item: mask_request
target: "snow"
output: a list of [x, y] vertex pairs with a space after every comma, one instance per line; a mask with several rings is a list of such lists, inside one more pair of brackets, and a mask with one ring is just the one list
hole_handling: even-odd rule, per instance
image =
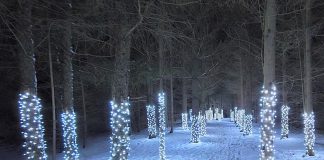
[[[201, 138], [201, 143], [189, 143], [190, 139], [190, 130], [183, 130], [180, 125], [174, 129], [174, 133], [170, 134], [166, 133], [166, 151], [167, 159], [171, 160], [255, 160], [259, 159], [259, 124], [253, 124], [253, 134], [248, 136], [244, 136], [235, 125], [226, 118], [220, 121], [212, 120], [207, 123], [207, 135]], [[317, 134], [315, 148], [315, 157], [303, 157], [305, 150], [303, 143], [304, 136], [302, 130], [294, 131], [289, 134], [289, 138], [281, 140], [280, 137], [280, 129], [277, 129], [275, 142], [276, 156], [276, 160], [324, 160], [324, 135]], [[149, 139], [147, 137], [147, 131], [143, 131], [131, 136], [131, 143], [130, 160], [159, 160], [159, 138]], [[109, 137], [106, 135], [101, 135], [93, 138], [89, 138], [87, 147], [84, 149], [80, 148], [81, 160], [106, 160], [109, 156], [109, 145], [108, 141]], [[63, 155], [58, 153], [58, 159], [62, 159]]]
[[[183, 130], [180, 126], [175, 128], [174, 133], [170, 134], [166, 134], [166, 151], [167, 159], [186, 160], [255, 160], [259, 159], [259, 126], [254, 123], [253, 134], [248, 136], [244, 136], [235, 125], [226, 118], [220, 121], [213, 120], [208, 122], [207, 127], [207, 135], [201, 138], [201, 142], [196, 144], [194, 143], [189, 143], [190, 139], [190, 130]], [[302, 131], [290, 134], [288, 139], [280, 140], [280, 131], [278, 128], [276, 135], [275, 147], [276, 149], [276, 160], [324, 160], [324, 136], [317, 135], [315, 150], [316, 156], [312, 157], [303, 157], [305, 151], [303, 143], [303, 135]], [[143, 131], [138, 134], [132, 135], [131, 140], [130, 160], [159, 160], [159, 138], [147, 139], [147, 131]], [[109, 155], [108, 146], [109, 148], [108, 137], [103, 136], [88, 140], [92, 143], [85, 149], [80, 149], [82, 159], [101, 160], [108, 159]]]

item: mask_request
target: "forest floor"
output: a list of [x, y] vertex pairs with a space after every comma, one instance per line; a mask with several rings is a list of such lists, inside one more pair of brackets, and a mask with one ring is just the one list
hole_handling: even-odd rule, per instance
[[[254, 124], [253, 130], [253, 134], [248, 136], [244, 136], [235, 125], [226, 118], [220, 121], [212, 120], [207, 123], [207, 135], [201, 138], [199, 143], [189, 143], [190, 139], [190, 131], [181, 129], [181, 127], [176, 127], [173, 134], [166, 133], [166, 157], [170, 160], [255, 160], [259, 159], [259, 144], [260, 139], [259, 132], [259, 128], [258, 124]], [[278, 129], [276, 134], [275, 147], [276, 160], [324, 160], [324, 135], [317, 134], [315, 148], [316, 155], [313, 157], [303, 156], [305, 152], [303, 143], [304, 143], [302, 130], [298, 131], [291, 131], [288, 139], [280, 140], [280, 130]], [[159, 138], [148, 139], [146, 130], [131, 136], [131, 143], [130, 160], [159, 160]], [[80, 148], [81, 160], [107, 160], [109, 156], [109, 149], [108, 136], [103, 135], [101, 136], [93, 137], [88, 139], [88, 146], [84, 149]], [[5, 151], [0, 148], [0, 155], [4, 155], [0, 159], [16, 160], [20, 159], [18, 153], [14, 151]], [[63, 159], [62, 153], [57, 155], [59, 159]]]
[[[173, 134], [166, 133], [166, 157], [170, 160], [255, 160], [259, 159], [259, 143], [260, 133], [258, 125], [254, 123], [253, 134], [248, 136], [244, 136], [235, 125], [226, 118], [220, 121], [212, 120], [207, 123], [207, 135], [201, 138], [199, 144], [189, 143], [190, 139], [190, 130], [184, 130], [180, 127], [176, 127]], [[292, 131], [287, 139], [280, 140], [280, 130], [276, 132], [275, 150], [276, 160], [324, 160], [324, 135], [317, 135], [315, 150], [316, 156], [312, 157], [304, 157], [305, 149], [302, 131]], [[152, 139], [148, 139], [146, 130], [132, 136], [131, 143], [130, 160], [159, 160], [159, 138]], [[86, 150], [81, 149], [81, 155], [82, 159], [93, 160], [106, 160], [109, 155], [108, 149], [108, 137], [97, 137], [97, 138], [89, 140], [90, 143]]]

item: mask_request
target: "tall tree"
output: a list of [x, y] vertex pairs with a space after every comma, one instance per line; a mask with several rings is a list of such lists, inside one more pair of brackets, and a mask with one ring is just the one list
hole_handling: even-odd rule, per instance
[[[33, 1], [23, 0], [18, 0], [18, 10], [16, 26], [16, 33], [13, 33], [16, 38], [18, 46], [19, 63], [20, 75], [21, 75], [20, 80], [20, 94], [18, 102], [20, 111], [20, 118], [21, 130], [23, 135], [24, 141], [23, 146], [26, 150], [24, 155], [27, 156], [27, 159], [46, 159], [47, 157], [45, 152], [46, 146], [46, 142], [44, 139], [44, 130], [42, 118], [40, 101], [37, 95], [37, 82], [35, 64], [35, 58], [33, 42], [32, 29], [32, 15]], [[8, 24], [9, 30], [10, 28]]]
[[275, 96], [271, 94], [275, 91], [274, 87], [275, 75], [275, 45], [276, 23], [276, 17], [277, 13], [276, 8], [276, 0], [266, 0], [266, 4], [264, 16], [264, 28], [263, 32], [264, 58], [263, 65], [264, 87], [264, 94], [265, 100], [262, 107], [261, 114], [262, 129], [261, 132], [261, 159], [266, 160], [270, 159], [274, 159], [274, 145], [273, 147], [274, 139], [273, 131], [274, 125], [274, 112], [275, 114], [273, 101], [270, 97]]
[[315, 137], [314, 132], [315, 128], [314, 123], [314, 119], [312, 93], [312, 77], [311, 56], [311, 52], [312, 54], [311, 45], [311, 8], [312, 0], [305, 0], [305, 23], [304, 27], [305, 37], [305, 46], [304, 67], [304, 91], [303, 95], [304, 103], [304, 125], [305, 140], [306, 152], [309, 156], [313, 156], [315, 155], [313, 146], [314, 148]]

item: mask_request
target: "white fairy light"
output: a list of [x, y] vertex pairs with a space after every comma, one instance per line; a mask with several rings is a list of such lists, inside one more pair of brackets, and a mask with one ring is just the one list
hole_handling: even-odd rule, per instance
[[306, 155], [313, 155], [314, 151], [315, 137], [315, 122], [314, 113], [312, 112], [310, 113], [305, 113], [303, 114], [304, 120], [304, 128], [305, 140], [304, 144], [306, 148]]
[[234, 122], [234, 110], [233, 112], [231, 108], [230, 113], [230, 121], [233, 122]]
[[207, 133], [206, 127], [207, 123], [206, 125], [206, 120], [205, 116], [199, 113], [198, 120], [199, 118], [199, 128], [200, 126], [199, 131], [200, 136], [205, 136]]
[[220, 119], [223, 119], [224, 118], [223, 109], [221, 109], [220, 115]]
[[214, 115], [214, 119], [219, 120], [219, 109], [217, 108], [216, 107]]
[[198, 143], [200, 140], [200, 127], [199, 120], [199, 116], [193, 115], [192, 119], [191, 132], [191, 142], [194, 143]]
[[244, 132], [243, 130], [244, 135], [248, 135], [252, 134], [252, 115], [248, 114], [250, 115], [246, 115], [245, 117], [244, 124]]
[[166, 120], [166, 114], [165, 97], [165, 93], [161, 92], [163, 93], [159, 93], [158, 97], [159, 109], [159, 142], [159, 152], [160, 160], [164, 160], [166, 159], [165, 146], [165, 139], [166, 123], [165, 118]]
[[25, 152], [24, 155], [28, 158], [26, 159], [31, 159], [40, 160], [47, 159], [47, 155], [45, 151], [46, 147], [46, 142], [44, 139], [44, 134], [43, 117], [41, 113], [42, 107], [41, 103], [40, 105], [40, 100], [37, 96], [32, 94], [28, 92], [24, 92], [26, 93], [19, 94], [19, 101], [18, 99], [20, 117], [20, 121], [22, 133], [24, 139], [23, 148], [25, 148]]
[[110, 147], [111, 159], [127, 160], [128, 158], [130, 147], [130, 138], [129, 134], [130, 130], [130, 113], [129, 109], [130, 105], [129, 103], [129, 99], [125, 100], [119, 104], [117, 104], [113, 101], [110, 102], [111, 106], [111, 112], [110, 125], [112, 130], [112, 134], [110, 138], [110, 142], [111, 146]]
[[147, 112], [147, 118], [148, 128], [149, 138], [155, 138], [157, 133], [155, 132], [157, 132], [156, 127], [156, 118], [155, 114], [156, 114], [155, 110], [155, 106], [153, 105], [148, 105], [146, 106]]
[[245, 131], [244, 130], [244, 125], [245, 115], [245, 111], [246, 110], [242, 109], [238, 111], [238, 123], [240, 131], [241, 132]]
[[182, 129], [187, 130], [188, 128], [188, 114], [186, 113], [182, 113]]
[[274, 128], [275, 124], [275, 115], [276, 111], [274, 109], [277, 100], [276, 97], [277, 91], [275, 85], [271, 85], [271, 89], [270, 91], [263, 88], [261, 92], [262, 96], [260, 100], [260, 107], [262, 108], [260, 113], [261, 121], [261, 144], [260, 153], [261, 151], [260, 159], [265, 160], [274, 160], [274, 153], [275, 151], [273, 143], [275, 138], [275, 132], [273, 128]]
[[238, 115], [238, 111], [237, 107], [234, 107], [234, 122], [237, 123]]
[[192, 116], [193, 116], [192, 113], [192, 109], [189, 109], [189, 119], [192, 124], [192, 119], [193, 121]]
[[63, 132], [64, 149], [63, 154], [64, 152], [64, 159], [67, 160], [75, 160], [79, 159], [78, 145], [77, 140], [77, 135], [76, 130], [77, 132], [76, 121], [76, 115], [74, 111], [68, 112], [70, 111], [66, 111], [61, 114], [61, 116]]
[[205, 111], [207, 121], [208, 120], [209, 121], [213, 119], [213, 112], [211, 108], [208, 108], [210, 109]]
[[288, 106], [284, 105], [281, 108], [281, 136], [282, 140], [284, 138], [288, 138], [289, 130], [289, 119], [288, 114], [289, 116], [289, 110], [290, 108]]

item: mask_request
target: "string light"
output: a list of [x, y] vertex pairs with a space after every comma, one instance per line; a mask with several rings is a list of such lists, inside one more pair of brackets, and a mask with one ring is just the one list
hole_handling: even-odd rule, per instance
[[200, 125], [199, 132], [200, 136], [205, 136], [207, 133], [206, 124], [207, 126], [206, 121], [206, 120], [205, 116], [200, 113], [199, 114], [199, 118], [198, 116], [199, 120], [199, 127]]
[[231, 108], [230, 111], [230, 121], [233, 122], [234, 122], [234, 110], [233, 112]]
[[223, 119], [224, 118], [223, 109], [221, 109], [220, 118], [221, 119]]
[[252, 115], [248, 114], [250, 115], [246, 115], [245, 117], [244, 124], [244, 132], [243, 130], [244, 135], [248, 135], [252, 134]]
[[214, 117], [214, 119], [219, 120], [219, 112], [218, 114], [219, 110], [217, 107], [215, 110]]
[[110, 140], [111, 145], [110, 147], [111, 159], [115, 159], [124, 160], [128, 159], [129, 152], [130, 148], [130, 135], [129, 137], [130, 127], [129, 125], [130, 121], [130, 113], [129, 109], [130, 105], [129, 103], [129, 99], [125, 100], [119, 104], [117, 104], [113, 101], [110, 102], [111, 106], [111, 112], [110, 125], [112, 130], [112, 134], [110, 138], [111, 142]]
[[306, 155], [314, 155], [314, 151], [315, 137], [315, 122], [314, 113], [312, 112], [310, 113], [305, 113], [303, 114], [304, 122], [304, 126], [305, 142], [304, 144], [306, 148]]
[[238, 117], [238, 111], [237, 107], [234, 107], [234, 119], [235, 123], [237, 123]]
[[74, 111], [68, 112], [70, 111], [66, 111], [61, 114], [61, 116], [63, 132], [64, 149], [63, 154], [64, 152], [64, 159], [67, 160], [75, 160], [79, 159], [78, 145], [77, 142], [77, 136], [76, 129], [77, 131], [76, 122], [76, 115]]
[[165, 146], [165, 135], [166, 127], [165, 116], [166, 112], [165, 99], [165, 92], [164, 94], [163, 92], [158, 94], [159, 110], [159, 143], [159, 152], [160, 160], [164, 160], [166, 159]]
[[46, 147], [46, 142], [44, 139], [44, 134], [43, 117], [41, 113], [42, 107], [41, 103], [40, 105], [40, 100], [37, 96], [32, 94], [28, 92], [24, 92], [26, 93], [19, 94], [19, 100], [18, 100], [20, 116], [20, 121], [22, 132], [21, 132], [25, 141], [24, 140], [23, 146], [26, 150], [24, 154], [27, 158], [28, 159], [35, 159], [40, 160], [47, 159], [47, 155], [45, 151]]
[[209, 121], [213, 119], [213, 112], [211, 108], [209, 108], [209, 109], [205, 111], [207, 121], [208, 120]]
[[243, 109], [239, 110], [238, 111], [238, 123], [240, 131], [241, 132], [245, 131], [244, 130], [244, 126], [245, 114], [245, 110]]
[[188, 128], [188, 114], [186, 113], [182, 113], [182, 129], [187, 130]]
[[290, 108], [288, 106], [284, 105], [281, 108], [281, 136], [282, 140], [284, 138], [288, 138], [289, 130], [289, 122], [288, 124], [289, 120], [288, 118], [289, 110]]
[[156, 136], [156, 131], [157, 133], [156, 126], [156, 118], [155, 113], [156, 115], [155, 106], [153, 105], [148, 105], [146, 106], [147, 112], [147, 118], [148, 128], [149, 138], [152, 139], [150, 138], [155, 138]]
[[193, 114], [192, 116], [192, 109], [189, 109], [189, 119], [191, 123], [193, 119], [192, 118]]
[[275, 85], [271, 84], [271, 90], [267, 90], [263, 87], [262, 91], [261, 92], [262, 96], [260, 100], [261, 112], [260, 111], [261, 123], [261, 148], [260, 146], [261, 152], [260, 159], [265, 160], [274, 160], [274, 153], [275, 151], [273, 143], [275, 138], [274, 132], [275, 133], [274, 129], [273, 129], [275, 125], [275, 115], [276, 111], [274, 109], [277, 100], [276, 97], [277, 91]]
[[200, 132], [199, 117], [194, 115], [192, 117], [191, 133], [191, 142], [194, 143], [198, 143], [200, 139]]

